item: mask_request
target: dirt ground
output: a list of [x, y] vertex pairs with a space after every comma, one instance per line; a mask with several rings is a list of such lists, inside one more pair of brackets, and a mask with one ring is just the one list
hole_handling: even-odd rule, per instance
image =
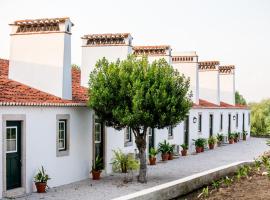
[[[209, 186], [209, 197], [207, 198], [202, 198], [200, 199], [214, 200], [270, 200], [270, 179], [267, 175], [263, 175], [261, 174], [267, 170], [263, 169], [259, 172], [252, 172], [249, 176], [248, 178], [243, 178], [239, 180], [234, 180], [232, 184], [230, 186], [226, 186], [222, 185], [219, 189], [213, 189], [212, 186]], [[202, 191], [202, 189], [199, 190], [194, 192], [183, 197], [181, 197], [177, 200], [192, 200], [199, 199], [198, 197]]]

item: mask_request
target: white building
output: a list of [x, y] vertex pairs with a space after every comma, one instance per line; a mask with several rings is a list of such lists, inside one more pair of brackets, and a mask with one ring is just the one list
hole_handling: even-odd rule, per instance
[[226, 134], [230, 131], [244, 131], [250, 132], [249, 118], [250, 112], [248, 108], [235, 105], [234, 101], [235, 83], [235, 69], [231, 66], [220, 67], [217, 62], [199, 62], [196, 52], [189, 52], [172, 54], [171, 46], [132, 46], [132, 36], [127, 33], [86, 35], [82, 37], [82, 63], [81, 70], [71, 67], [71, 29], [73, 25], [69, 18], [22, 20], [13, 22], [12, 26], [10, 56], [9, 60], [0, 59], [0, 129], [2, 133], [0, 137], [1, 158], [0, 163], [0, 197], [17, 195], [34, 191], [33, 178], [39, 167], [44, 166], [48, 173], [53, 178], [48, 182], [51, 187], [57, 186], [88, 178], [92, 163], [96, 155], [102, 155], [105, 166], [105, 173], [111, 173], [112, 150], [121, 149], [125, 152], [136, 153], [136, 147], [133, 136], [129, 130], [118, 131], [112, 128], [106, 127], [95, 117], [94, 112], [87, 108], [88, 94], [87, 90], [89, 73], [92, 71], [97, 60], [105, 57], [111, 61], [124, 58], [133, 52], [136, 56], [147, 55], [150, 61], [160, 58], [164, 58], [183, 74], [190, 78], [194, 105], [185, 121], [174, 128], [158, 130], [150, 130], [148, 139], [149, 147], [156, 146], [165, 139], [178, 148], [181, 143], [189, 143], [190, 153], [194, 148], [192, 140], [201, 137], [206, 138], [219, 132]]

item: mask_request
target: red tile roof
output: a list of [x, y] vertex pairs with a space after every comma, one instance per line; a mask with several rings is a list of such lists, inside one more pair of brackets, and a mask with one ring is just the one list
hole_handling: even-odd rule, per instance
[[193, 104], [193, 108], [196, 109], [249, 109], [248, 106], [242, 105], [232, 105], [221, 101], [220, 104], [221, 105], [214, 104], [205, 100], [201, 99], [199, 99], [199, 104]]
[[134, 46], [133, 49], [135, 55], [166, 55], [166, 50], [169, 50], [170, 48], [170, 46], [168, 45], [158, 45], [154, 46]]
[[78, 77], [80, 76], [80, 70], [72, 68], [72, 100], [66, 100], [61, 98], [36, 89], [13, 80], [8, 79], [8, 72], [9, 64], [8, 60], [4, 60], [0, 59], [0, 105], [25, 105], [29, 106], [33, 105], [38, 106], [86, 106], [87, 98], [88, 100], [87, 93], [87, 88], [80, 86], [80, 82]]

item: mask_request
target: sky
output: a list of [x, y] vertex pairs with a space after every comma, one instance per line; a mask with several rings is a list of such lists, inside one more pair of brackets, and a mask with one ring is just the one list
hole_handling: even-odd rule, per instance
[[199, 61], [210, 60], [219, 60], [222, 65], [232, 64], [236, 66], [236, 89], [249, 101], [258, 101], [270, 97], [270, 0], [150, 0], [32, 0], [0, 0], [0, 58], [9, 58], [10, 32], [9, 24], [15, 20], [57, 17], [70, 17], [72, 21], [75, 25], [72, 30], [72, 63], [80, 65], [81, 61], [81, 38], [84, 34], [99, 33], [109, 33], [128, 32], [132, 34], [133, 38], [133, 45], [161, 45], [166, 44], [171, 45], [173, 51], [196, 51], [199, 56]]

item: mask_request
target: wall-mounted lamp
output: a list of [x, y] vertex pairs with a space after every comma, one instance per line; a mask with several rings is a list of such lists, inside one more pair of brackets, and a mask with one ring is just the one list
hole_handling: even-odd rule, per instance
[[236, 118], [235, 114], [233, 117], [233, 120], [237, 119]]
[[193, 117], [193, 123], [196, 123], [197, 122], [197, 118], [195, 117]]

